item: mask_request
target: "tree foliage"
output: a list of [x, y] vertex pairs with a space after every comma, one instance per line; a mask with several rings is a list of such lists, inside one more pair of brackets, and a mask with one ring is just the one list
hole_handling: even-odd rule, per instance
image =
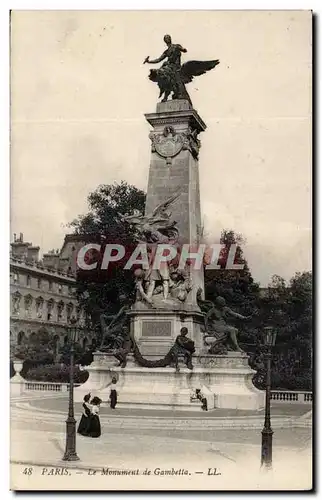
[[277, 338], [277, 347], [284, 346], [281, 350], [288, 353], [282, 360], [281, 355], [275, 362], [275, 367], [281, 380], [284, 385], [292, 383], [298, 389], [300, 384], [304, 389], [311, 390], [312, 370], [312, 272], [297, 272], [290, 282], [290, 286], [286, 290], [282, 288], [278, 288], [276, 300], [282, 305], [283, 314], [280, 328], [280, 333]]
[[[132, 252], [135, 244], [133, 231], [129, 225], [123, 223], [120, 215], [133, 214], [135, 210], [143, 214], [145, 205], [145, 193], [123, 181], [119, 184], [101, 185], [88, 196], [89, 213], [79, 217], [70, 224], [75, 234], [84, 235], [84, 240], [101, 244], [101, 251], [92, 256], [93, 261], [98, 262], [97, 269], [93, 271], [78, 270], [77, 277], [77, 297], [79, 302], [85, 309], [91, 319], [91, 327], [100, 332], [99, 317], [102, 312], [114, 313], [119, 309], [119, 297], [121, 293], [129, 297], [134, 295], [134, 285], [132, 271], [124, 269], [124, 263]], [[125, 255], [118, 265], [103, 271], [100, 267], [104, 253], [106, 243], [115, 243], [124, 245], [126, 249]]]
[[45, 328], [40, 328], [38, 332], [32, 334], [29, 338], [25, 339], [22, 344], [15, 347], [12, 356], [14, 358], [24, 360], [23, 369], [21, 373], [23, 377], [29, 369], [36, 366], [53, 363], [55, 358], [55, 341]]
[[50, 363], [54, 361], [55, 347], [55, 341], [45, 328], [40, 328], [39, 331], [31, 335], [20, 347], [20, 349], [23, 354], [23, 359], [27, 362], [42, 364]]
[[[70, 379], [70, 367], [66, 365], [56, 364], [51, 364], [47, 365], [44, 365], [32, 368], [27, 372], [25, 376], [27, 380], [34, 381], [48, 382], [61, 383], [69, 383]], [[74, 366], [73, 373], [74, 379], [74, 383], [79, 384], [83, 384], [88, 379], [89, 373], [86, 371], [81, 371], [78, 366]]]
[[[284, 278], [273, 274], [265, 294], [261, 292], [258, 284], [254, 282], [242, 249], [244, 241], [242, 236], [231, 231], [223, 230], [221, 237], [221, 242], [225, 247], [218, 260], [221, 270], [205, 270], [205, 286], [206, 298], [213, 301], [219, 294], [225, 298], [229, 306], [244, 315], [254, 315], [250, 323], [237, 322], [240, 344], [250, 355], [250, 364], [254, 369], [263, 368], [263, 361], [261, 356], [264, 330], [264, 326], [273, 326], [277, 333], [276, 344], [273, 351], [272, 378], [272, 384], [274, 388], [311, 390], [312, 366], [312, 272], [298, 272], [290, 281], [289, 287]], [[232, 270], [226, 269], [227, 257], [231, 245], [237, 245], [236, 256], [234, 263], [244, 264], [244, 268], [240, 270]]]
[[[243, 252], [242, 246], [245, 242], [244, 238], [240, 235], [231, 230], [223, 230], [221, 235], [220, 242], [223, 248], [219, 256], [218, 264], [221, 269], [205, 270], [205, 291], [206, 299], [214, 301], [217, 296], [221, 296], [225, 298], [229, 307], [246, 316], [251, 315], [255, 315], [252, 323], [245, 324], [239, 321], [238, 324], [242, 341], [253, 342], [253, 337], [257, 334], [256, 327], [257, 323], [256, 318], [259, 313], [260, 301], [260, 292], [259, 285], [254, 280]], [[240, 264], [244, 266], [242, 269], [234, 270], [227, 268], [228, 258], [230, 252], [234, 251], [234, 246], [236, 250], [234, 260], [234, 264]]]
[[[68, 343], [61, 347], [59, 354], [59, 362], [65, 365], [69, 365], [70, 364], [71, 352], [71, 345]], [[74, 363], [77, 364], [81, 364], [80, 361], [82, 358], [84, 354], [84, 349], [80, 343], [76, 342], [74, 345]]]

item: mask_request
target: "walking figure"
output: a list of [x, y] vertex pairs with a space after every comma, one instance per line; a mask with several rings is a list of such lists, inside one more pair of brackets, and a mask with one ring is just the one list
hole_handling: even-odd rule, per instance
[[110, 407], [113, 409], [115, 409], [117, 402], [117, 395], [116, 386], [117, 380], [115, 376], [114, 378], [113, 376], [112, 381], [110, 388], [111, 389], [110, 394]]
[[91, 406], [89, 403], [90, 397], [91, 399], [91, 394], [84, 395], [82, 407], [83, 405], [83, 413], [78, 427], [77, 432], [78, 433], [84, 436], [88, 435], [89, 426], [90, 424]]

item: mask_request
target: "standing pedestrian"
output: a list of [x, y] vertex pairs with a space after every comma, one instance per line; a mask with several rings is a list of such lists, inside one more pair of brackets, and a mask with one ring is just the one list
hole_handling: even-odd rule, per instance
[[83, 412], [77, 431], [80, 435], [87, 436], [90, 422], [91, 408], [91, 404], [90, 406], [89, 402], [91, 395], [92, 394], [88, 393], [90, 394], [85, 395], [83, 399], [83, 405], [82, 403], [83, 408]]
[[114, 377], [113, 376], [112, 381], [110, 388], [110, 407], [113, 409], [115, 409], [117, 402], [117, 394], [116, 387], [117, 379]]
[[101, 428], [99, 416], [99, 410], [102, 400], [96, 396], [92, 399], [91, 404], [92, 406], [90, 418], [90, 423], [88, 433], [87, 435], [94, 438], [97, 438], [101, 436]]

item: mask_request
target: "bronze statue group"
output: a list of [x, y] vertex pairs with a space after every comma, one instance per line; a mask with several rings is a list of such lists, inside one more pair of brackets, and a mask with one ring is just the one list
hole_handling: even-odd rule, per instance
[[[77, 430], [78, 434], [88, 437], [97, 438], [101, 436], [101, 427], [100, 420], [99, 416], [100, 406], [103, 401], [99, 397], [95, 396], [91, 399], [91, 395], [90, 393], [84, 396], [82, 407], [83, 407], [83, 411], [79, 425]], [[117, 396], [116, 385], [117, 381], [114, 376], [110, 385], [110, 408], [115, 409], [117, 402]]]
[[159, 97], [163, 97], [162, 102], [166, 102], [172, 93], [172, 99], [183, 99], [187, 100], [191, 103], [190, 97], [186, 89], [185, 85], [193, 81], [194, 77], [199, 76], [213, 69], [219, 64], [219, 60], [201, 61], [191, 60], [181, 65], [181, 53], [187, 53], [187, 49], [183, 48], [180, 44], [176, 44], [172, 43], [171, 35], [164, 35], [164, 41], [167, 47], [160, 57], [152, 60], [147, 56], [143, 63], [153, 64], [157, 64], [164, 61], [162, 65], [159, 69], [151, 69], [149, 79], [158, 84], [160, 92]]
[[[182, 359], [188, 369], [193, 370], [192, 359], [195, 349], [193, 340], [188, 337], [188, 328], [182, 327], [179, 334], [176, 338], [174, 344], [163, 358], [156, 360], [148, 360], [143, 357], [135, 340], [130, 332], [129, 320], [127, 312], [130, 308], [130, 304], [125, 304], [125, 297], [122, 296], [122, 306], [120, 310], [116, 315], [109, 317], [104, 317], [112, 320], [109, 326], [101, 315], [102, 331], [102, 342], [99, 350], [103, 351], [112, 352], [122, 368], [125, 368], [127, 363], [127, 356], [132, 353], [135, 361], [139, 366], [153, 368], [171, 366], [175, 367], [179, 372], [179, 361]], [[243, 352], [238, 343], [238, 329], [228, 323], [230, 318], [235, 318], [241, 320], [249, 320], [252, 316], [245, 316], [238, 313], [227, 306], [224, 298], [219, 296], [215, 300], [214, 302], [201, 299], [200, 289], [197, 294], [197, 302], [200, 309], [204, 314], [204, 324], [202, 327], [204, 344], [208, 347], [209, 354], [227, 354], [227, 351], [232, 351]]]

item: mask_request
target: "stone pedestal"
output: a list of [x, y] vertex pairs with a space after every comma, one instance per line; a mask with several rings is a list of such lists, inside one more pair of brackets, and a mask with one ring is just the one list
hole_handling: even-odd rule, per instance
[[200, 330], [200, 326], [203, 321], [203, 317], [201, 313], [197, 311], [180, 309], [167, 308], [157, 310], [144, 307], [141, 309], [134, 309], [130, 312], [132, 332], [142, 355], [148, 359], [158, 359], [163, 357], [170, 349], [173, 345], [177, 336], [180, 334], [180, 330], [183, 326], [188, 328], [188, 336], [195, 342], [196, 354], [199, 354], [202, 347], [202, 334]]
[[85, 383], [78, 387], [74, 388], [74, 398], [76, 402], [80, 402], [86, 394], [91, 393], [92, 396], [97, 395], [98, 391], [103, 391], [111, 381], [112, 376], [111, 373], [113, 370], [119, 363], [116, 359], [112, 354], [106, 353], [96, 352], [94, 355], [94, 359], [90, 366], [83, 367], [83, 370], [89, 371], [89, 377]]
[[19, 396], [23, 393], [25, 380], [20, 374], [21, 371], [23, 367], [23, 361], [19, 360], [14, 360], [13, 364], [15, 372], [15, 374], [10, 380], [10, 394], [12, 397], [15, 396]]
[[112, 355], [100, 353], [94, 353], [94, 363], [88, 368], [90, 376], [87, 382], [75, 390], [75, 401], [81, 401], [85, 394], [89, 392], [93, 395], [97, 395], [104, 401], [108, 401], [110, 391], [109, 384], [113, 375], [118, 378], [117, 387], [119, 405], [127, 407], [144, 407], [152, 409], [196, 410], [196, 404], [191, 401], [191, 396], [199, 388], [207, 399], [208, 409], [220, 408], [244, 410], [258, 410], [264, 406], [264, 392], [256, 389], [253, 385], [251, 379], [254, 372], [248, 365], [248, 356], [240, 353], [233, 353], [223, 356], [200, 355], [193, 358], [194, 370], [189, 370], [183, 366], [178, 373], [174, 368], [143, 368], [135, 365], [130, 355], [126, 369], [115, 366], [115, 359]]

